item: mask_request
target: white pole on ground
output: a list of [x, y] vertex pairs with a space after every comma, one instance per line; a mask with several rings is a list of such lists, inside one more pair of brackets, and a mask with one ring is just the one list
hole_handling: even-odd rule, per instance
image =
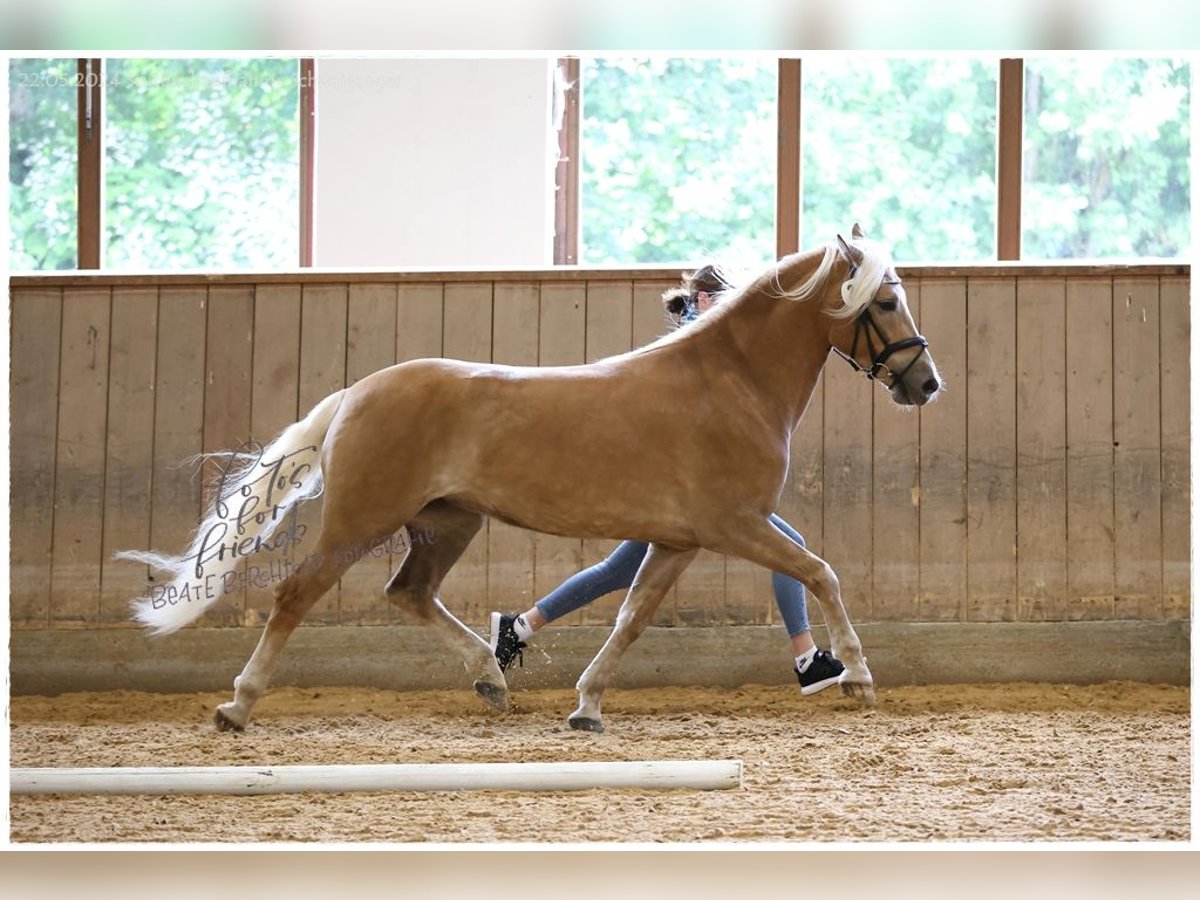
[[268, 766], [71, 768], [14, 768], [10, 770], [10, 794], [240, 794], [247, 795], [303, 792], [504, 790], [517, 791], [566, 791], [605, 788], [715, 790], [741, 787], [742, 767], [741, 760], [706, 760], [698, 761], [644, 761]]

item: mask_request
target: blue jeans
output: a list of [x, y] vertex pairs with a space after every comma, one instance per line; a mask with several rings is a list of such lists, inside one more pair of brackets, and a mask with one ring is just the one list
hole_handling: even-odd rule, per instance
[[[534, 605], [549, 623], [578, 609], [611, 592], [629, 588], [648, 550], [648, 543], [625, 540], [608, 557], [595, 565], [572, 576]], [[804, 586], [794, 578], [774, 572], [772, 579], [776, 602], [789, 635], [795, 636], [810, 631], [806, 605], [806, 594]], [[801, 546], [805, 544], [802, 536], [777, 515], [772, 514], [770, 520], [777, 528]]]

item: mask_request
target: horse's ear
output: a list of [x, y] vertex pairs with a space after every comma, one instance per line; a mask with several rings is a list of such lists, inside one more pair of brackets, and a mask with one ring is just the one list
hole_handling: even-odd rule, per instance
[[838, 233], [837, 240], [840, 251], [845, 259], [854, 266], [860, 266], [863, 260], [864, 255], [862, 250], [847, 243], [842, 236]]
[[865, 235], [862, 231], [857, 221], [852, 228], [852, 237], [856, 239], [860, 239], [865, 237]]

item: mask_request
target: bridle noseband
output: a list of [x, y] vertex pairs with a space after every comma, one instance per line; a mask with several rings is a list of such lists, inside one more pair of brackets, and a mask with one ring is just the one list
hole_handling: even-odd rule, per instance
[[[892, 376], [891, 387], [901, 380], [928, 348], [928, 342], [923, 336], [918, 335], [889, 344], [882, 330], [871, 316], [870, 310], [873, 300], [866, 304], [855, 320], [855, 332], [849, 355], [835, 347], [831, 349], [848, 362], [855, 371], [865, 373], [868, 379], [873, 380], [885, 373]], [[918, 345], [921, 349], [901, 372], [895, 373], [886, 365], [886, 361], [895, 353]], [[860, 340], [865, 334], [866, 350], [871, 354], [871, 365], [869, 369], [862, 367], [855, 358]], [[852, 279], [858, 270], [855, 266], [851, 271], [848, 280]], [[877, 352], [875, 348], [876, 336], [882, 345]], [[880, 282], [882, 284], [899, 284], [900, 280]]]

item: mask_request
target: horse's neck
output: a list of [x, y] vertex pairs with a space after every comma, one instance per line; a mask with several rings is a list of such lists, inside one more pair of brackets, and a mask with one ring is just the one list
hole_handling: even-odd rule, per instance
[[737, 311], [731, 310], [726, 322], [746, 377], [754, 386], [754, 394], [762, 400], [764, 414], [789, 434], [794, 430], [809, 402], [829, 353], [829, 321], [823, 313], [819, 296], [802, 301], [779, 297], [769, 285], [762, 281], [740, 298]]

